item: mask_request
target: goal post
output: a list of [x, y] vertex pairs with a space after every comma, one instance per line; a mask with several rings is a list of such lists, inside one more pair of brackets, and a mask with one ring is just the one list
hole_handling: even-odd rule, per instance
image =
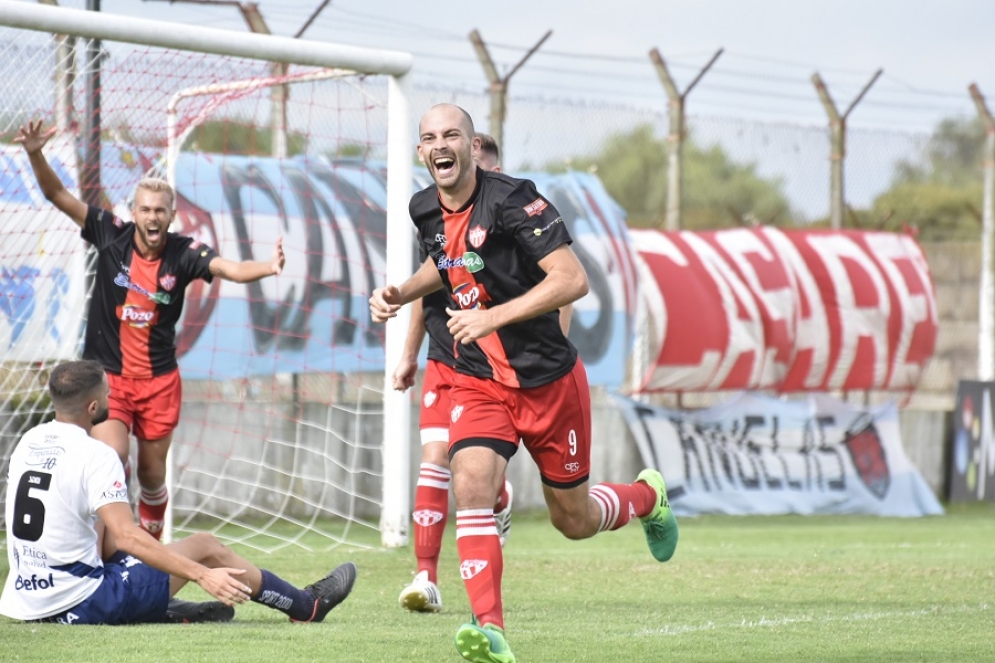
[[[9, 142], [19, 124], [33, 117], [64, 117], [52, 80], [63, 78], [65, 43], [38, 36], [34, 53], [20, 34], [52, 33], [147, 49], [113, 53], [118, 75], [103, 78], [104, 117], [114, 110], [117, 123], [101, 137], [117, 168], [103, 185], [103, 199], [127, 220], [128, 198], [141, 175], [166, 168], [177, 185], [179, 222], [184, 232], [215, 213], [218, 228], [209, 227], [220, 254], [235, 260], [268, 255], [279, 226], [291, 261], [279, 285], [239, 291], [211, 286], [186, 295], [195, 315], [185, 315], [177, 340], [198, 338], [185, 346], [195, 404], [188, 406], [186, 378], [183, 421], [192, 411], [202, 429], [174, 439], [170, 465], [190, 479], [178, 481], [171, 502], [184, 516], [173, 519], [179, 531], [202, 528], [265, 550], [292, 543], [321, 549], [349, 541], [351, 526], [379, 530], [381, 546], [405, 545], [410, 515], [410, 396], [390, 389], [392, 371], [400, 356], [408, 324], [404, 315], [374, 329], [363, 306], [372, 286], [402, 281], [413, 272], [413, 231], [407, 212], [413, 181], [410, 54], [155, 21], [7, 0], [0, 0], [0, 60], [25, 68], [19, 80], [7, 73], [0, 111], [0, 213], [11, 219], [39, 218], [4, 241], [0, 254], [0, 339], [10, 345], [0, 368], [0, 471], [18, 435], [45, 416], [47, 406], [38, 386], [43, 372], [67, 355], [63, 338], [60, 354], [19, 356], [12, 338], [54, 311], [70, 319], [54, 331], [79, 330], [85, 309], [78, 301], [57, 301], [79, 287], [72, 275], [53, 285], [49, 260], [69, 264], [81, 276], [86, 248], [41, 198], [18, 146]], [[297, 96], [291, 128], [306, 146], [285, 158], [261, 158], [253, 151], [201, 155], [170, 144], [182, 132], [163, 100], [184, 90], [216, 86], [219, 94], [235, 80], [248, 80], [249, 93], [288, 82], [312, 87]], [[242, 207], [236, 226], [261, 231], [259, 239], [224, 232], [233, 222], [232, 200], [210, 190], [232, 172], [250, 173], [235, 205]], [[57, 170], [77, 192], [80, 140], [68, 128], [52, 143], [61, 145]], [[251, 100], [215, 115], [202, 104], [194, 110], [213, 122], [244, 122], [258, 138], [252, 119], [264, 102]], [[288, 64], [302, 70], [278, 78], [250, 62]], [[218, 317], [230, 312], [255, 325], [249, 333]], [[277, 331], [256, 323], [259, 307], [273, 313]], [[123, 84], [124, 75], [155, 78], [154, 85]], [[281, 314], [301, 323], [284, 338]], [[242, 336], [266, 339], [247, 351], [239, 343]], [[27, 293], [47, 298], [27, 306], [18, 298]], [[362, 90], [322, 87], [346, 80]], [[334, 157], [359, 150], [359, 163]], [[175, 175], [178, 160], [186, 159], [183, 178]], [[325, 526], [324, 520], [343, 520], [342, 526]], [[41, 249], [58, 236], [57, 249]]]

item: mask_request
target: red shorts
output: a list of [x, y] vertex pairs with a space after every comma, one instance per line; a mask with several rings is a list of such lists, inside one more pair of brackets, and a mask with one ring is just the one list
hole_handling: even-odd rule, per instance
[[422, 444], [433, 442], [449, 442], [450, 413], [451, 409], [450, 392], [457, 375], [454, 369], [442, 362], [429, 359], [426, 365], [423, 382], [419, 424]]
[[457, 374], [456, 382], [450, 393], [452, 409], [449, 427], [450, 450], [457, 446], [480, 446], [498, 440], [516, 445], [523, 444], [537, 465], [544, 483], [556, 488], [570, 488], [587, 481], [590, 471], [591, 432], [591, 407], [590, 394], [585, 368], [578, 358], [573, 371], [553, 382], [539, 387], [518, 389], [508, 387], [492, 380]]
[[153, 441], [163, 439], [173, 432], [179, 421], [182, 396], [182, 384], [178, 369], [166, 374], [150, 378], [127, 378], [107, 372], [108, 383], [110, 388], [109, 401], [109, 417], [123, 422], [139, 441]]

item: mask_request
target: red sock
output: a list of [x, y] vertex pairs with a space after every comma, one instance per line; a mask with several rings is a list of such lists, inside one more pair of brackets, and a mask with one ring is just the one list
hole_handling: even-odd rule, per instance
[[161, 538], [168, 498], [167, 487], [163, 486], [156, 490], [141, 489], [138, 507], [140, 527], [158, 540]]
[[503, 557], [492, 508], [457, 511], [456, 520], [457, 547], [460, 558], [460, 572], [466, 588], [472, 611], [481, 625], [491, 624], [504, 629], [501, 583], [503, 568]]
[[616, 530], [627, 524], [632, 518], [645, 516], [651, 512], [656, 505], [657, 495], [654, 489], [644, 482], [637, 482], [632, 484], [610, 484], [606, 483], [598, 484], [590, 489], [590, 497], [594, 499], [601, 511], [601, 522], [598, 531]]
[[494, 507], [494, 511], [497, 512], [503, 511], [508, 506], [510, 499], [507, 488], [507, 481], [505, 480], [502, 484], [502, 488]]
[[413, 513], [414, 549], [418, 564], [418, 572], [427, 571], [430, 582], [437, 583], [437, 570], [448, 513], [449, 501], [449, 490], [451, 474], [449, 469], [429, 463], [422, 463], [415, 493], [415, 508]]

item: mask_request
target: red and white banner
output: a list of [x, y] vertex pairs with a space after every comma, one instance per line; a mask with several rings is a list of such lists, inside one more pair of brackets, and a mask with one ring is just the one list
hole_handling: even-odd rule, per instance
[[933, 282], [922, 250], [911, 236], [892, 233], [849, 231], [783, 231], [773, 227], [709, 232], [630, 230], [639, 261], [643, 326], [648, 332], [647, 365], [639, 391], [699, 391], [774, 389], [784, 392], [843, 390], [913, 390], [936, 346], [937, 316]]

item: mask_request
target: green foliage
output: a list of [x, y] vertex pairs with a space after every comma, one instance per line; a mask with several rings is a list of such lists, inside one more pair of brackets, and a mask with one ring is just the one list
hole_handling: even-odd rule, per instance
[[[702, 148], [689, 137], [683, 147], [683, 181], [682, 228], [696, 230], [713, 229], [758, 223], [773, 224], [791, 223], [792, 213], [779, 179], [763, 179], [757, 174], [755, 164], [735, 164], [720, 146]], [[656, 137], [652, 125], [640, 125], [630, 132], [611, 135], [598, 154], [573, 160], [571, 168], [595, 171], [608, 191], [626, 211], [630, 226], [661, 227], [665, 219], [667, 200], [667, 148], [665, 139]]]
[[946, 119], [940, 123], [930, 140], [923, 163], [902, 162], [896, 167], [891, 187], [875, 199], [868, 216], [880, 227], [889, 230], [897, 230], [907, 227], [917, 227], [920, 239], [929, 240], [978, 239], [983, 196], [982, 166], [985, 135], [980, 120]]
[[[991, 543], [995, 536], [995, 506], [956, 507], [944, 517], [910, 519], [863, 517], [705, 517], [681, 519], [681, 543], [673, 560], [665, 565], [652, 561], [637, 523], [581, 542], [566, 540], [549, 525], [545, 514], [516, 515], [511, 538], [505, 551], [504, 602], [508, 639], [519, 661], [592, 663], [657, 661], [771, 663], [824, 662], [995, 661], [991, 632]], [[269, 555], [240, 550], [244, 556], [300, 586], [323, 575], [336, 564], [352, 558], [360, 570], [353, 594], [321, 624], [289, 624], [281, 614], [251, 602], [238, 608], [233, 623], [120, 627], [76, 627], [16, 623], [0, 616], [0, 660], [24, 663], [76, 662], [123, 663], [323, 661], [368, 663], [458, 661], [452, 635], [469, 617], [469, 604], [460, 578], [452, 524], [444, 540], [439, 576], [445, 611], [436, 615], [410, 614], [397, 607], [397, 595], [412, 576], [416, 564], [411, 549], [380, 550], [371, 531], [367, 549], [343, 548], [319, 554], [294, 546]], [[200, 588], [187, 586], [180, 597], [191, 600], [207, 600]], [[6, 575], [6, 555], [0, 558], [0, 579]]]
[[[273, 133], [271, 127], [259, 127], [247, 121], [231, 120], [207, 121], [195, 129], [187, 144], [187, 148], [203, 152], [264, 156], [271, 155]], [[307, 150], [308, 140], [306, 134], [290, 131], [287, 136], [287, 156], [304, 154]]]

